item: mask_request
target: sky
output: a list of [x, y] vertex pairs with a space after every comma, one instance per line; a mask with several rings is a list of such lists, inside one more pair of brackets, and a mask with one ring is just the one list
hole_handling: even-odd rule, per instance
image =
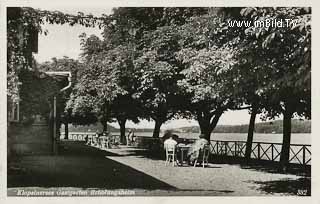
[[[103, 31], [98, 28], [87, 28], [83, 26], [77, 24], [73, 26], [65, 25], [46, 24], [43, 26], [43, 30], [48, 30], [48, 36], [42, 35], [44, 34], [39, 35], [39, 41], [38, 54], [35, 54], [35, 58], [39, 63], [47, 61], [50, 61], [52, 57], [60, 58], [64, 56], [68, 56], [70, 58], [77, 59], [81, 51], [79, 34], [86, 33], [88, 37], [93, 34], [101, 38], [101, 32]], [[113, 8], [70, 8], [62, 7], [64, 8], [54, 7], [41, 7], [38, 9], [54, 11], [57, 10], [65, 13], [72, 14], [77, 14], [78, 10], [86, 14], [92, 14], [96, 16], [100, 16], [103, 14], [110, 14], [112, 9]]]
[[[65, 25], [52, 25], [48, 24], [43, 26], [43, 29], [48, 29], [48, 35], [39, 35], [39, 45], [38, 54], [35, 55], [36, 60], [40, 63], [47, 61], [50, 61], [53, 57], [60, 58], [64, 56], [68, 56], [70, 58], [77, 59], [81, 51], [79, 35], [84, 32], [89, 36], [93, 34], [101, 38], [101, 31], [97, 28], [88, 28], [78, 25], [73, 26]], [[243, 110], [239, 111], [228, 111], [223, 114], [219, 120], [218, 125], [233, 125], [248, 124], [249, 122], [250, 116], [247, 110]], [[56, 10], [71, 14], [75, 14], [80, 11], [86, 14], [90, 13], [96, 16], [101, 16], [102, 13], [109, 14], [111, 13], [112, 8], [76, 8], [40, 7], [40, 9], [47, 10]], [[180, 119], [178, 120], [172, 120], [165, 123], [162, 127], [162, 129], [168, 129], [181, 127], [198, 125], [197, 121], [193, 120]], [[139, 124], [135, 124], [129, 121], [127, 123], [128, 128], [154, 128], [154, 122], [150, 122], [143, 119]], [[112, 126], [119, 127], [117, 123], [112, 123]], [[260, 122], [261, 121], [259, 117], [257, 117], [256, 122]]]

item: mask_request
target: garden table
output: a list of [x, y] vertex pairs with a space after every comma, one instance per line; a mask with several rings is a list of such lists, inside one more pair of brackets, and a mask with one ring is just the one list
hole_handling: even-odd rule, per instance
[[180, 163], [182, 166], [185, 162], [186, 164], [186, 157], [188, 152], [191, 147], [191, 145], [179, 144], [177, 145], [177, 149], [180, 154]]

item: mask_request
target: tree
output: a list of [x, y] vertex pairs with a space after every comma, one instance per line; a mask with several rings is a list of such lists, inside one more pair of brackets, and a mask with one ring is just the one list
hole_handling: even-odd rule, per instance
[[118, 57], [119, 52], [113, 50], [111, 51], [107, 51], [92, 55], [91, 58], [86, 61], [86, 65], [82, 73], [78, 83], [76, 85], [73, 96], [80, 99], [88, 99], [91, 103], [85, 104], [87, 103], [71, 103], [74, 102], [79, 102], [82, 100], [71, 100], [69, 104], [73, 111], [73, 115], [77, 113], [76, 111], [82, 109], [77, 109], [78, 106], [84, 106], [84, 109], [92, 111], [97, 114], [97, 117], [104, 127], [103, 131], [107, 131], [107, 122], [111, 119], [111, 115], [110, 108], [113, 100], [119, 95], [124, 95], [127, 93], [124, 89], [119, 86], [119, 81], [120, 70], [116, 68], [121, 64], [113, 63], [114, 59]]
[[112, 113], [112, 117], [116, 118], [120, 127], [120, 141], [122, 144], [126, 144], [126, 139], [125, 132], [126, 128], [125, 125], [128, 119], [129, 120], [130, 120], [134, 122], [134, 123], [138, 123], [139, 122], [139, 118], [143, 117], [142, 113], [143, 113], [141, 104], [136, 100], [130, 94], [126, 94], [126, 95], [117, 96], [113, 102], [112, 103], [111, 107]]
[[161, 125], [168, 120], [174, 117], [181, 102], [179, 99], [177, 81], [183, 76], [180, 74], [181, 68], [175, 57], [175, 53], [179, 50], [178, 37], [177, 32], [174, 26], [165, 26], [157, 29], [157, 30], [149, 32], [144, 38], [143, 42], [144, 44], [144, 48], [142, 56], [135, 61], [135, 65], [137, 69], [140, 72], [138, 78], [140, 86], [137, 90], [135, 97], [139, 99], [144, 104], [146, 115], [152, 118], [155, 122], [155, 126], [153, 134], [153, 137], [159, 137]]
[[288, 21], [289, 23], [282, 27], [262, 27], [260, 28], [251, 26], [245, 30], [246, 34], [250, 37], [254, 36], [256, 39], [251, 41], [256, 47], [255, 51], [266, 50], [263, 60], [270, 66], [262, 66], [259, 71], [265, 78], [265, 82], [258, 92], [268, 96], [268, 106], [263, 107], [266, 117], [273, 118], [281, 114], [283, 115], [283, 142], [280, 160], [282, 167], [286, 167], [289, 161], [291, 130], [291, 119], [295, 113], [310, 119], [311, 105], [311, 52], [310, 48], [311, 44], [311, 8], [247, 8], [242, 11], [242, 14], [250, 19], [254, 19], [262, 21], [280, 19], [285, 23], [289, 19], [294, 21]]
[[223, 69], [230, 63], [229, 58], [223, 57], [228, 55], [228, 51], [221, 49], [217, 49], [211, 48], [211, 50], [201, 50], [193, 56], [186, 56], [184, 60], [189, 66], [182, 72], [185, 78], [179, 81], [179, 85], [188, 93], [191, 94], [190, 104], [188, 109], [199, 123], [201, 133], [205, 135], [206, 139], [210, 139], [211, 132], [213, 131], [216, 126], [221, 115], [227, 110], [237, 105], [231, 93], [226, 90], [225, 81], [223, 77]]
[[125, 94], [118, 94], [111, 103], [111, 116], [117, 119], [120, 127], [120, 135], [121, 141], [124, 145], [126, 143], [125, 128], [125, 124], [128, 119], [136, 123], [139, 122], [139, 118], [143, 118], [144, 117], [142, 109], [142, 105], [139, 100], [137, 100], [133, 97], [136, 92], [136, 89], [138, 85], [138, 82], [135, 76], [136, 74], [136, 70], [133, 64], [133, 61], [135, 53], [133, 48], [129, 45], [130, 46], [118, 46], [111, 51], [114, 52], [114, 61], [112, 62], [115, 66], [113, 67], [114, 71], [118, 71], [120, 75], [117, 75], [118, 79], [118, 86], [124, 90]]
[[221, 15], [219, 10], [211, 10], [210, 14], [191, 19], [188, 24], [183, 25], [180, 30], [182, 48], [177, 57], [183, 64], [186, 68], [181, 72], [184, 76], [184, 79], [180, 80], [179, 84], [185, 92], [191, 96], [188, 110], [195, 119], [198, 120], [201, 132], [209, 141], [211, 133], [216, 126], [221, 115], [230, 108], [238, 108], [240, 104], [238, 100], [230, 90], [233, 84], [229, 82], [234, 80], [228, 70], [232, 67], [235, 62], [230, 41], [234, 35], [229, 34], [227, 28], [221, 24]]
[[126, 39], [131, 39], [131, 32], [133, 28], [135, 31], [135, 40], [141, 40], [144, 36], [145, 32], [153, 31], [161, 27], [166, 26], [179, 26], [185, 24], [191, 17], [202, 15], [207, 13], [209, 9], [202, 7], [139, 7], [122, 7], [113, 9], [113, 13], [108, 17], [113, 20], [111, 22], [106, 28], [105, 31], [106, 36], [103, 37], [109, 36], [109, 30], [114, 30], [118, 37], [119, 38], [113, 38], [121, 44], [126, 42]]
[[[125, 124], [128, 119], [138, 123], [138, 116], [143, 117], [140, 110], [141, 110], [139, 102], [132, 97], [136, 89], [137, 83], [136, 85], [135, 70], [133, 64], [135, 53], [132, 46], [127, 44], [122, 45], [117, 43], [106, 41], [110, 39], [101, 40], [95, 36], [91, 36], [87, 39], [85, 35], [81, 35], [82, 49], [83, 50], [82, 57], [87, 66], [86, 66], [75, 91], [74, 98], [81, 97], [79, 98], [88, 97], [93, 98], [91, 106], [83, 110], [88, 110], [92, 111], [104, 126], [104, 131], [106, 131], [108, 121], [112, 121], [115, 117], [120, 125], [121, 140], [122, 144], [126, 142], [125, 135]], [[83, 112], [82, 116], [88, 113], [92, 114], [92, 112]], [[87, 104], [82, 103], [80, 104], [86, 106]], [[71, 107], [72, 105], [72, 101], [70, 101]]]
[[[167, 115], [167, 111], [171, 112], [171, 103], [166, 103], [172, 100], [171, 94], [166, 96], [166, 90], [155, 93], [157, 87], [162, 86], [158, 82], [160, 77], [175, 74], [172, 70], [172, 65], [176, 70], [176, 65], [173, 65], [175, 60], [172, 53], [166, 54], [164, 49], [168, 48], [172, 50], [173, 46], [169, 47], [169, 41], [174, 42], [172, 31], [171, 34], [166, 26], [171, 25], [180, 25], [186, 22], [186, 18], [206, 12], [206, 8], [162, 8], [116, 8], [110, 16], [113, 22], [106, 26], [103, 35], [106, 43], [105, 45], [106, 49], [114, 49], [119, 46], [127, 46], [140, 56], [135, 55], [131, 59], [135, 61], [137, 75], [133, 75], [135, 80], [141, 85], [137, 87], [139, 93], [134, 93], [131, 91], [137, 100], [144, 104], [145, 111], [138, 116], [151, 117], [156, 120], [156, 127], [153, 136], [158, 137], [160, 129], [162, 123], [175, 115], [172, 112]], [[155, 86], [148, 84], [146, 78], [157, 83]], [[165, 44], [162, 45], [156, 45], [154, 41]], [[169, 40], [164, 36], [169, 33]], [[156, 59], [158, 54], [163, 56]], [[155, 68], [159, 68], [159, 72], [152, 72], [158, 69]], [[155, 39], [156, 35], [160, 39]], [[175, 52], [174, 49], [169, 52]], [[164, 67], [169, 66], [167, 70]], [[148, 69], [154, 65], [155, 67]], [[154, 91], [150, 89], [155, 88]], [[172, 45], [178, 45], [176, 43]], [[172, 79], [170, 86], [172, 85]]]

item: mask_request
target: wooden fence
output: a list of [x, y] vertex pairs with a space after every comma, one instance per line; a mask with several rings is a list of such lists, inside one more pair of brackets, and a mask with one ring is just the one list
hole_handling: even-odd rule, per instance
[[[211, 140], [210, 144], [211, 146], [211, 154], [218, 155], [238, 157], [245, 157], [246, 142], [242, 141], [225, 141]], [[253, 142], [251, 152], [251, 158], [254, 159], [261, 160], [278, 161], [280, 160], [280, 156], [282, 144], [280, 143]], [[295, 163], [303, 165], [311, 165], [311, 145], [299, 144], [291, 144], [290, 147], [289, 163]]]
[[[214, 140], [210, 140], [210, 150], [211, 154], [220, 156], [239, 157], [245, 157], [246, 141], [230, 141]], [[261, 160], [265, 160], [277, 162], [280, 160], [280, 155], [282, 144], [280, 143], [254, 142], [253, 141], [251, 152], [251, 159]], [[311, 165], [311, 145], [299, 144], [291, 144], [290, 149], [289, 162], [292, 163], [304, 165]], [[140, 147], [150, 148], [154, 144], [159, 144], [160, 140], [159, 138], [155, 138], [142, 136], [137, 136], [136, 145]], [[69, 132], [69, 140], [80, 141], [85, 141], [86, 137], [90, 135], [95, 135], [95, 133], [85, 132]], [[196, 139], [186, 139], [182, 138], [181, 140], [187, 143], [191, 143]], [[120, 141], [120, 135], [114, 135], [116, 141]], [[62, 133], [60, 138], [64, 138], [64, 133]]]

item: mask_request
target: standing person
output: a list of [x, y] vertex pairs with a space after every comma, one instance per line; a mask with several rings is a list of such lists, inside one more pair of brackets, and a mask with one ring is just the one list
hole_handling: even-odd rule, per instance
[[128, 134], [127, 137], [127, 146], [131, 145], [132, 138], [134, 134], [133, 132], [134, 131], [130, 129]]
[[135, 140], [135, 136], [136, 137], [133, 129], [131, 129], [131, 138], [130, 139], [131, 145], [134, 144]]
[[191, 164], [193, 164], [196, 159], [197, 159], [199, 155], [200, 149], [203, 149], [205, 145], [209, 144], [209, 142], [205, 139], [205, 135], [204, 134], [200, 134], [199, 139], [196, 140], [192, 145], [188, 152], [188, 157], [190, 165]]
[[107, 139], [108, 141], [107, 134], [106, 132], [103, 132], [102, 137], [101, 135], [99, 139], [100, 143], [100, 148], [108, 148]]

